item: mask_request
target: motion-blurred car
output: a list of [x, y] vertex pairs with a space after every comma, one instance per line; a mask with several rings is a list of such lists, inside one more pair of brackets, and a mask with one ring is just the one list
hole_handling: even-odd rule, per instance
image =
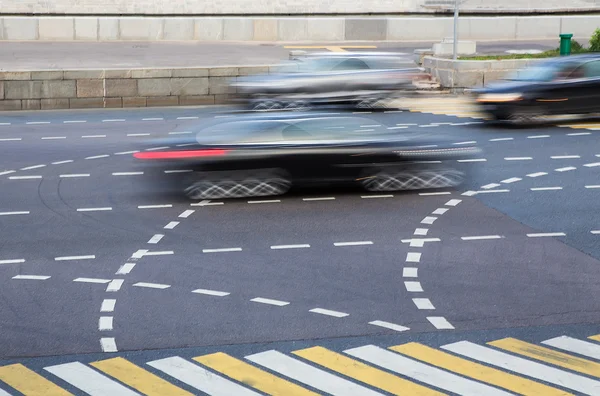
[[349, 106], [356, 108], [373, 108], [382, 102], [393, 98], [395, 93], [402, 90], [410, 90], [414, 88], [413, 81], [427, 78], [422, 69], [410, 66], [406, 59], [390, 53], [320, 53], [298, 57], [292, 62], [281, 66], [279, 72], [267, 75], [258, 75], [239, 78], [233, 85], [241, 101], [254, 110], [306, 109], [325, 104]]
[[474, 90], [475, 98], [484, 113], [491, 115], [493, 119], [500, 121], [507, 121], [517, 125], [532, 124], [540, 120], [541, 116], [572, 114], [585, 114], [600, 113], [600, 54], [591, 54], [562, 57], [541, 61], [534, 67], [517, 72], [503, 80], [494, 83], [482, 89]]
[[311, 185], [349, 182], [360, 185], [369, 191], [391, 191], [449, 187], [461, 184], [466, 174], [456, 167], [457, 159], [468, 158], [480, 151], [474, 147], [459, 147], [444, 143], [428, 134], [391, 129], [369, 118], [296, 112], [277, 113], [242, 115], [233, 120], [215, 121], [199, 126], [195, 131], [195, 137], [156, 142], [160, 146], [168, 144], [172, 148], [156, 150], [152, 149], [134, 154], [134, 158], [160, 166], [158, 170], [171, 169], [167, 178], [182, 177], [178, 181], [188, 197], [195, 199], [215, 199], [277, 195], [287, 192], [292, 185]]

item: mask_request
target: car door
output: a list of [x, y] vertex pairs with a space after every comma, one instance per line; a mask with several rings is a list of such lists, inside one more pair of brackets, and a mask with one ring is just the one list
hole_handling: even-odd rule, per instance
[[581, 67], [583, 76], [583, 80], [579, 85], [581, 100], [581, 108], [587, 113], [600, 113], [600, 60], [595, 60], [584, 63]]
[[586, 84], [584, 80], [580, 62], [566, 62], [563, 64], [557, 65], [557, 69], [552, 79], [538, 85], [534, 90], [535, 101], [538, 107], [542, 108], [544, 114], [569, 114], [578, 113], [584, 105], [585, 95], [581, 88]]

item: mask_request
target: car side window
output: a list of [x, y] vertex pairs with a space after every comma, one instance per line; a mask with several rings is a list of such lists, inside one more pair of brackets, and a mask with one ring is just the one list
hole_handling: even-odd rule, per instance
[[366, 63], [359, 59], [348, 59], [335, 66], [333, 70], [335, 71], [354, 70], [360, 70], [369, 69], [368, 65]]
[[594, 61], [586, 63], [582, 66], [585, 79], [586, 78], [600, 78], [600, 61]]

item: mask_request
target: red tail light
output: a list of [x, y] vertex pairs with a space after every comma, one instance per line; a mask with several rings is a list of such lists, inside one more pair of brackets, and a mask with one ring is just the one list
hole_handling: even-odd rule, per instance
[[221, 156], [226, 154], [230, 150], [216, 149], [208, 149], [206, 150], [199, 150], [177, 151], [148, 152], [141, 152], [133, 154], [134, 157], [140, 159], [178, 159], [187, 158], [206, 157]]

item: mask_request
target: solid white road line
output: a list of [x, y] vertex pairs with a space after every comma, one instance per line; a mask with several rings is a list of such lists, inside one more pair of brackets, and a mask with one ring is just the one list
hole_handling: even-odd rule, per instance
[[570, 352], [573, 352], [585, 356], [600, 360], [600, 345], [593, 343], [566, 336], [562, 336], [551, 339], [541, 342], [544, 344], [560, 349]]
[[193, 290], [192, 293], [207, 295], [214, 296], [222, 297], [230, 295], [230, 293], [226, 292], [217, 291], [213, 290], [203, 289], [195, 289], [197, 290]]
[[71, 256], [55, 257], [54, 260], [57, 261], [62, 261], [81, 260], [88, 260], [97, 258], [94, 256], [96, 255], [83, 255], [81, 256]]
[[87, 394], [97, 396], [139, 396], [139, 394], [114, 381], [106, 376], [79, 362], [68, 363], [46, 367], [44, 369]]
[[334, 200], [337, 198], [333, 197], [320, 197], [318, 198], [303, 198], [303, 201], [327, 201]]
[[310, 248], [310, 244], [299, 244], [297, 245], [277, 245], [269, 247], [273, 250], [288, 249], [308, 248]]
[[600, 166], [600, 162], [596, 163], [594, 163], [584, 164], [585, 167], [596, 167]]
[[99, 323], [98, 327], [99, 331], [112, 331], [113, 329], [113, 317], [105, 316], [101, 316], [99, 319]]
[[0, 216], [18, 215], [27, 215], [31, 213], [28, 211], [16, 211], [14, 212], [0, 212]]
[[462, 202], [462, 200], [458, 199], [453, 199], [449, 201], [444, 205], [449, 206], [456, 206]]
[[169, 222], [166, 226], [165, 224], [164, 229], [174, 229], [178, 224], [179, 226], [180, 222], [175, 221], [171, 221], [173, 222]]
[[496, 235], [488, 235], [486, 236], [473, 236], [461, 237], [461, 239], [465, 241], [478, 240], [483, 240], [502, 239], [503, 237], [504, 236]]
[[431, 193], [419, 193], [420, 196], [436, 196], [447, 195], [451, 195], [451, 192], [433, 192]]
[[202, 249], [203, 253], [213, 253], [232, 252], [237, 252], [242, 251], [242, 248], [237, 247], [235, 248], [230, 248], [210, 249]]
[[116, 300], [114, 299], [106, 299], [104, 300], [103, 300], [100, 311], [103, 312], [113, 312], [115, 308], [116, 302]]
[[359, 241], [355, 242], [338, 242], [334, 243], [334, 246], [338, 247], [357, 246], [369, 245], [373, 245], [373, 242], [371, 241]]
[[548, 173], [544, 172], [539, 172], [535, 173], [528, 174], [525, 176], [533, 178], [541, 176], [548, 175]]
[[435, 308], [431, 302], [428, 298], [412, 298], [413, 302], [419, 310], [435, 310]]
[[555, 171], [560, 172], [564, 172], [578, 169], [575, 167], [565, 167], [561, 168], [555, 169]]
[[124, 282], [124, 280], [122, 279], [114, 279], [109, 283], [107, 287], [106, 292], [115, 292], [119, 291], [122, 286]]
[[410, 330], [410, 328], [403, 326], [383, 321], [378, 320], [374, 321], [368, 323], [375, 326], [376, 326], [385, 328], [399, 332], [403, 332], [409, 330]]
[[256, 297], [258, 298], [251, 299], [250, 301], [258, 303], [279, 306], [285, 306], [291, 304], [288, 302], [271, 299]]
[[112, 175], [115, 176], [129, 176], [138, 175], [142, 175], [145, 173], [141, 171], [139, 172], [113, 172]]
[[481, 187], [483, 189], [488, 190], [486, 189], [491, 189], [501, 186], [500, 184], [496, 183], [492, 183], [485, 185]]
[[106, 158], [110, 156], [107, 154], [103, 155], [99, 155], [87, 157], [84, 159], [88, 160], [95, 159]]
[[527, 234], [527, 237], [532, 237], [530, 238], [537, 237], [557, 237], [566, 236], [566, 234], [561, 232], [556, 232], [558, 233], [533, 233]]
[[129, 274], [136, 264], [134, 263], [127, 263], [122, 266], [119, 269], [116, 273], [116, 275], [125, 275]]
[[427, 235], [429, 230], [425, 228], [416, 228], [414, 235], [419, 236], [425, 236]]
[[432, 214], [437, 215], [442, 215], [446, 213], [449, 209], [447, 208], [439, 208], [432, 212]]
[[170, 287], [170, 285], [161, 284], [151, 283], [142, 282], [138, 282], [138, 283], [133, 284], [133, 286], [140, 287], [158, 289], [166, 289]]
[[7, 260], [0, 260], [0, 264], [13, 264], [24, 263], [25, 261], [25, 259], [9, 259]]
[[246, 203], [253, 204], [257, 204], [274, 203], [279, 203], [282, 201], [278, 200], [260, 200], [258, 201], [249, 201]]
[[22, 171], [31, 170], [46, 167], [46, 165], [44, 164], [39, 164], [41, 165], [37, 165], [25, 167], [20, 169]]
[[89, 174], [62, 174], [58, 177], [63, 178], [75, 178], [84, 177], [88, 177], [91, 175]]
[[410, 267], [404, 267], [403, 270], [403, 277], [408, 278], [417, 278], [418, 276], [418, 268]]
[[321, 308], [315, 308], [308, 311], [310, 312], [324, 315], [340, 318], [349, 316], [349, 314], [337, 311], [330, 310]]
[[504, 159], [507, 161], [520, 161], [531, 160], [534, 158], [530, 157], [505, 157]]
[[430, 216], [426, 216], [421, 222], [423, 224], [433, 224], [437, 219], [437, 217]]
[[365, 196], [361, 196], [362, 199], [369, 199], [386, 198], [392, 198], [395, 196], [393, 195], [390, 194], [386, 195], [375, 195]]
[[181, 382], [206, 394], [213, 396], [260, 396], [259, 394], [219, 376], [209, 371], [198, 365], [177, 356], [148, 362], [147, 364], [152, 367], [172, 377]]
[[368, 389], [340, 377], [324, 371], [274, 350], [271, 350], [244, 357], [252, 362], [299, 382], [307, 385], [324, 393], [336, 396], [383, 396], [379, 393]]
[[32, 175], [30, 176], [10, 176], [9, 179], [12, 180], [27, 180], [38, 179], [42, 179], [42, 176], [40, 175]]
[[13, 277], [12, 278], [12, 279], [19, 280], [45, 280], [50, 279], [50, 276], [29, 275], [28, 275], [17, 275]]
[[181, 213], [178, 217], [181, 218], [188, 218], [189, 216], [195, 212], [195, 210], [185, 210], [185, 211]]
[[529, 360], [511, 355], [466, 341], [462, 341], [442, 346], [441, 348], [472, 359], [526, 376], [530, 377], [562, 387], [569, 388], [588, 395], [597, 394], [600, 387], [600, 382], [578, 375]]
[[561, 190], [564, 188], [560, 187], [539, 187], [537, 188], [530, 188], [531, 191], [550, 191]]
[[96, 208], [78, 208], [77, 211], [80, 212], [85, 212], [104, 211], [112, 211], [112, 207], [100, 207]]
[[162, 205], [140, 205], [136, 208], [141, 209], [151, 209], [166, 208], [170, 208], [174, 206], [171, 204], [164, 204]]
[[554, 159], [577, 159], [582, 158], [578, 155], [562, 155], [560, 156], [552, 156], [549, 158]]
[[102, 284], [106, 284], [110, 282], [112, 280], [107, 279], [89, 278], [77, 278], [72, 281], [74, 282], [87, 283]]
[[420, 282], [416, 281], [405, 281], [404, 283], [406, 288], [408, 292], [423, 292], [423, 289]]
[[345, 349], [344, 353], [375, 365], [418, 381], [447, 391], [456, 394], [467, 396], [507, 396], [511, 394], [489, 386], [448, 372], [432, 366], [414, 360], [397, 353], [372, 345], [369, 345], [346, 350]]
[[164, 234], [156, 234], [146, 243], [151, 244], [157, 244], [164, 236]]
[[63, 160], [61, 161], [52, 162], [52, 165], [58, 165], [63, 164], [75, 162], [72, 160]]
[[427, 319], [436, 329], [441, 330], [449, 330], [454, 329], [454, 326], [449, 323], [448, 320], [443, 317], [427, 317]]
[[408, 254], [407, 252], [407, 256], [405, 261], [408, 262], [416, 263], [420, 262], [422, 253], [409, 252]]
[[506, 179], [501, 181], [501, 183], [509, 184], [520, 181], [523, 179], [517, 177], [513, 177], [513, 178]]

